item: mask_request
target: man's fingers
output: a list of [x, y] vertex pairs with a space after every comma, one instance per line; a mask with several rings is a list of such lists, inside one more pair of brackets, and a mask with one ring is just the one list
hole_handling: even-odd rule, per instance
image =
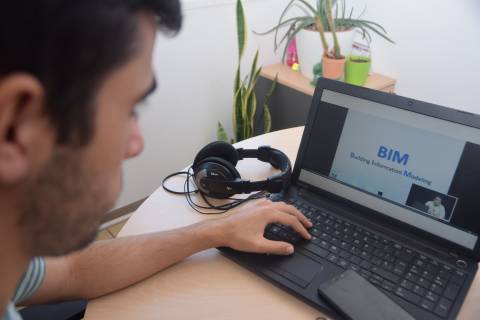
[[302, 225], [298, 219], [294, 216], [289, 214], [282, 211], [276, 210], [274, 214], [274, 218], [275, 222], [292, 227], [295, 231], [301, 235], [306, 239], [311, 239], [311, 236], [307, 230], [304, 225]]
[[268, 253], [280, 255], [288, 255], [293, 254], [294, 250], [294, 246], [286, 242], [269, 240], [264, 238], [260, 242], [257, 248], [259, 254], [260, 253]]
[[312, 224], [310, 220], [306, 217], [297, 209], [293, 206], [287, 204], [283, 202], [274, 202], [273, 204], [276, 209], [287, 213], [296, 217], [304, 226], [308, 228], [312, 227]]

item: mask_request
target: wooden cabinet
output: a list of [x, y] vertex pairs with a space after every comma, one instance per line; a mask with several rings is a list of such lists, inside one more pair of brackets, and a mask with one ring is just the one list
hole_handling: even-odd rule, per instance
[[[263, 67], [255, 89], [258, 101], [257, 107], [255, 129], [256, 134], [263, 133], [263, 108], [265, 96], [270, 89], [274, 78], [278, 73], [278, 85], [270, 100], [269, 104], [272, 118], [272, 131], [305, 125], [313, 94], [315, 88], [310, 84], [310, 80], [304, 76], [300, 72], [296, 72], [284, 64], [276, 64]], [[372, 73], [367, 80], [365, 87], [386, 92], [393, 93], [395, 89], [396, 80], [392, 78], [376, 73]]]

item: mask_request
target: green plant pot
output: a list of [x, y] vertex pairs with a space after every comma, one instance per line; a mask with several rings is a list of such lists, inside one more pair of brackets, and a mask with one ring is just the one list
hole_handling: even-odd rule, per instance
[[352, 84], [361, 86], [365, 84], [369, 74], [371, 63], [371, 59], [369, 58], [357, 56], [350, 56], [347, 60], [345, 66], [345, 82]]

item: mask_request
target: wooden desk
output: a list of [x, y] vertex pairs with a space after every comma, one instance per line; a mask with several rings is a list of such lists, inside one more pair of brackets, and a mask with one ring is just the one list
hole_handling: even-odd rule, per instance
[[[85, 319], [232, 319], [299, 319], [314, 320], [322, 316], [320, 312], [222, 256], [216, 249], [211, 249], [195, 255], [133, 286], [90, 302], [86, 311]], [[201, 215], [193, 211], [186, 203], [184, 197], [167, 194], [159, 187], [132, 216], [118, 236], [132, 235], [171, 229], [214, 217]], [[259, 136], [238, 143], [236, 147], [255, 148], [261, 145], [268, 145], [283, 150], [294, 163], [304, 127], [298, 127]], [[469, 293], [466, 302], [459, 315], [459, 319], [477, 319], [480, 312], [480, 277], [477, 276]], [[251, 159], [247, 159], [239, 162], [237, 167], [243, 176], [257, 179], [273, 174], [269, 165]], [[171, 183], [182, 189], [183, 183], [180, 179]], [[143, 261], [132, 261], [133, 264], [141, 264]]]

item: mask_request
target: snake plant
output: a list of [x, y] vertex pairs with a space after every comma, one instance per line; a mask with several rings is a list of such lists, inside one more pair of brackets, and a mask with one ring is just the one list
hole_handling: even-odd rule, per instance
[[[365, 8], [358, 16], [354, 16], [354, 8], [347, 10], [345, 0], [317, 0], [314, 6], [306, 0], [291, 0], [287, 5], [281, 14], [277, 25], [270, 29], [264, 32], [255, 32], [260, 35], [264, 35], [275, 32], [274, 44], [276, 51], [282, 44], [286, 42], [285, 48], [283, 54], [283, 59], [285, 59], [288, 46], [294, 37], [303, 29], [309, 29], [319, 31], [321, 38], [323, 32], [335, 32], [353, 29], [359, 29], [364, 37], [370, 42], [372, 38], [372, 33], [376, 34], [389, 42], [394, 43], [387, 35], [386, 30], [378, 23], [368, 20], [362, 19]], [[333, 57], [340, 56], [338, 42], [334, 44]], [[287, 14], [296, 8], [300, 13], [293, 17], [287, 19]], [[288, 29], [283, 35], [279, 35], [279, 30], [286, 28]], [[322, 38], [322, 45], [326, 48], [326, 40]], [[324, 29], [319, 30], [319, 26]], [[328, 50], [324, 51], [329, 54]]]
[[[254, 135], [254, 121], [257, 105], [257, 98], [254, 90], [262, 68], [258, 66], [259, 51], [257, 50], [248, 75], [242, 79], [241, 72], [241, 63], [247, 43], [247, 31], [244, 12], [243, 5], [241, 0], [237, 0], [236, 7], [237, 32], [238, 48], [238, 64], [234, 84], [234, 98], [232, 119], [233, 125], [233, 132], [234, 138], [230, 140], [231, 143], [238, 142]], [[269, 132], [271, 129], [271, 121], [270, 110], [268, 106], [269, 99], [275, 89], [277, 81], [275, 79], [270, 90], [267, 94], [263, 108], [264, 132]], [[217, 140], [228, 141], [228, 136], [222, 124], [218, 121], [217, 134]]]

